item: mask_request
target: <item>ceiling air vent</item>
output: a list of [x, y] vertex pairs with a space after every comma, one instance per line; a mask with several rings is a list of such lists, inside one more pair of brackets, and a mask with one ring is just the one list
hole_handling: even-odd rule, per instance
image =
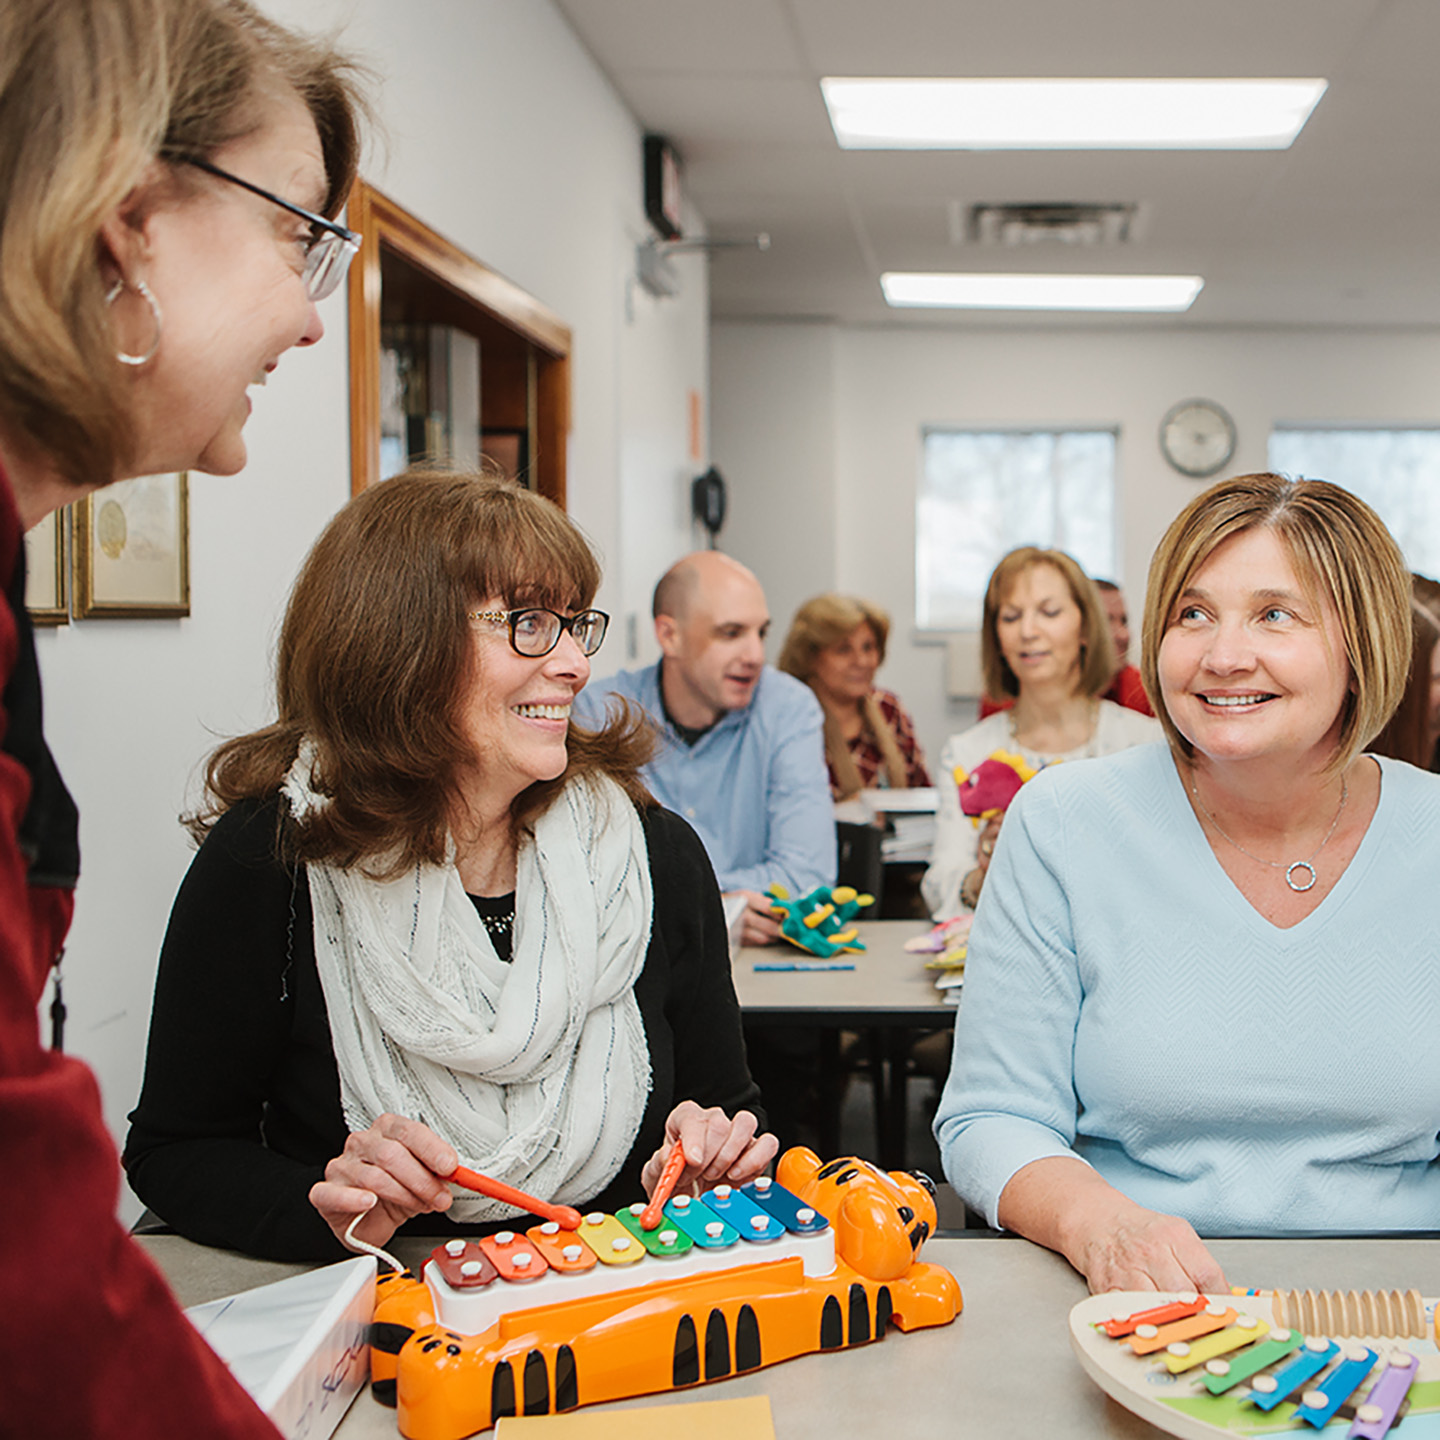
[[954, 242], [1016, 248], [1041, 243], [1088, 247], [1124, 245], [1136, 239], [1137, 203], [1090, 203], [977, 204], [966, 207], [955, 204], [950, 223]]

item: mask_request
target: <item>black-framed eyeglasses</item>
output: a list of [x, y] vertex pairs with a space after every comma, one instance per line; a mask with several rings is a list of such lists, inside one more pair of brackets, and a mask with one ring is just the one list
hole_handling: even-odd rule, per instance
[[333, 293], [347, 272], [351, 260], [360, 248], [362, 236], [333, 221], [305, 209], [255, 184], [224, 170], [201, 158], [179, 155], [178, 160], [261, 197], [309, 223], [313, 231], [304, 251], [303, 278], [307, 296], [311, 301], [318, 302]]
[[468, 611], [469, 618], [508, 627], [510, 644], [517, 654], [531, 658], [540, 658], [550, 653], [559, 642], [561, 635], [568, 631], [586, 657], [594, 655], [603, 643], [610, 617], [599, 610], [589, 609], [567, 617], [545, 608], [532, 607], [507, 611]]

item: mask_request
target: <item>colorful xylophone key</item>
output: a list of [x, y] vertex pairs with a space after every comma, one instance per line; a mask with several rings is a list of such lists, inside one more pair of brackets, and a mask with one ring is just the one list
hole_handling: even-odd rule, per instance
[[764, 1242], [777, 1239], [786, 1233], [785, 1226], [768, 1210], [763, 1208], [749, 1195], [728, 1185], [721, 1185], [705, 1195], [704, 1203], [720, 1218], [727, 1221], [747, 1240]]
[[525, 1284], [538, 1280], [548, 1271], [549, 1267], [543, 1255], [529, 1238], [512, 1231], [501, 1231], [493, 1235], [480, 1237], [478, 1243], [481, 1249], [494, 1265], [501, 1279], [513, 1283]]
[[1129, 1343], [1135, 1354], [1141, 1356], [1160, 1351], [1177, 1342], [1187, 1342], [1234, 1324], [1239, 1314], [1234, 1308], [1216, 1304], [1208, 1304], [1204, 1309], [1183, 1319], [1161, 1326], [1139, 1325]]
[[1203, 1384], [1212, 1395], [1220, 1395], [1272, 1366], [1299, 1348], [1303, 1338], [1294, 1332], [1283, 1329], [1271, 1329], [1268, 1338], [1230, 1359], [1214, 1359], [1207, 1362]]
[[1125, 1316], [1105, 1321], [1101, 1327], [1108, 1336], [1117, 1339], [1133, 1334], [1140, 1325], [1160, 1326], [1193, 1315], [1206, 1308], [1207, 1302], [1203, 1297], [1197, 1295], [1193, 1300], [1170, 1302]]
[[616, 1218], [638, 1240], [649, 1255], [658, 1258], [678, 1257], [687, 1253], [693, 1248], [694, 1242], [690, 1235], [679, 1227], [672, 1225], [647, 1229], [645, 1225], [647, 1206], [637, 1203], [616, 1214]]
[[1347, 1400], [1357, 1391], [1374, 1366], [1378, 1357], [1376, 1352], [1364, 1346], [1353, 1346], [1345, 1350], [1343, 1360], [1314, 1387], [1304, 1391], [1296, 1417], [1318, 1430], [1324, 1426]]
[[1347, 1440], [1380, 1440], [1393, 1424], [1419, 1370], [1419, 1359], [1410, 1352], [1397, 1349], [1390, 1354], [1384, 1369], [1361, 1404], [1357, 1405], [1355, 1422], [1347, 1433]]
[[821, 1231], [828, 1227], [828, 1220], [811, 1207], [802, 1205], [797, 1197], [768, 1177], [763, 1176], [741, 1188], [742, 1192], [771, 1214], [793, 1234], [807, 1234]]
[[1163, 1363], [1170, 1374], [1180, 1374], [1250, 1345], [1268, 1333], [1269, 1327], [1264, 1321], [1252, 1316], [1238, 1316], [1232, 1325], [1210, 1333], [1191, 1342], [1178, 1341], [1167, 1345]]
[[664, 1216], [688, 1234], [696, 1245], [709, 1249], [727, 1249], [739, 1243], [739, 1233], [705, 1204], [688, 1196], [679, 1196], [671, 1199], [664, 1208]]
[[564, 1230], [556, 1222], [548, 1221], [527, 1229], [526, 1234], [546, 1261], [550, 1269], [564, 1274], [580, 1274], [593, 1269], [598, 1262], [594, 1252], [573, 1232]]
[[1257, 1375], [1251, 1384], [1253, 1402], [1262, 1410], [1272, 1410], [1326, 1368], [1339, 1352], [1339, 1345], [1322, 1337], [1308, 1337], [1297, 1355], [1277, 1370], [1269, 1373]]

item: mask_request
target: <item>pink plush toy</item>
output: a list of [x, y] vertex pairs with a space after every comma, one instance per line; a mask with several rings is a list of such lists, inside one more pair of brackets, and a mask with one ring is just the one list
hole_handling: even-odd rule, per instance
[[1002, 812], [1007, 808], [1022, 785], [1037, 773], [1019, 754], [997, 750], [969, 772], [957, 766], [954, 775], [958, 788], [961, 811], [978, 827], [991, 817]]

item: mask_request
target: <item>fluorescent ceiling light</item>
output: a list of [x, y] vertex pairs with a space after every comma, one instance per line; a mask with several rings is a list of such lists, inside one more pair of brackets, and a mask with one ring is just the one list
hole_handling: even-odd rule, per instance
[[954, 79], [834, 78], [822, 78], [821, 87], [839, 145], [847, 149], [1288, 149], [1327, 87], [1324, 79]]
[[893, 307], [950, 307], [954, 308], [1117, 311], [1183, 311], [1189, 308], [1205, 283], [1200, 276], [917, 273], [887, 272], [880, 277], [886, 301]]

